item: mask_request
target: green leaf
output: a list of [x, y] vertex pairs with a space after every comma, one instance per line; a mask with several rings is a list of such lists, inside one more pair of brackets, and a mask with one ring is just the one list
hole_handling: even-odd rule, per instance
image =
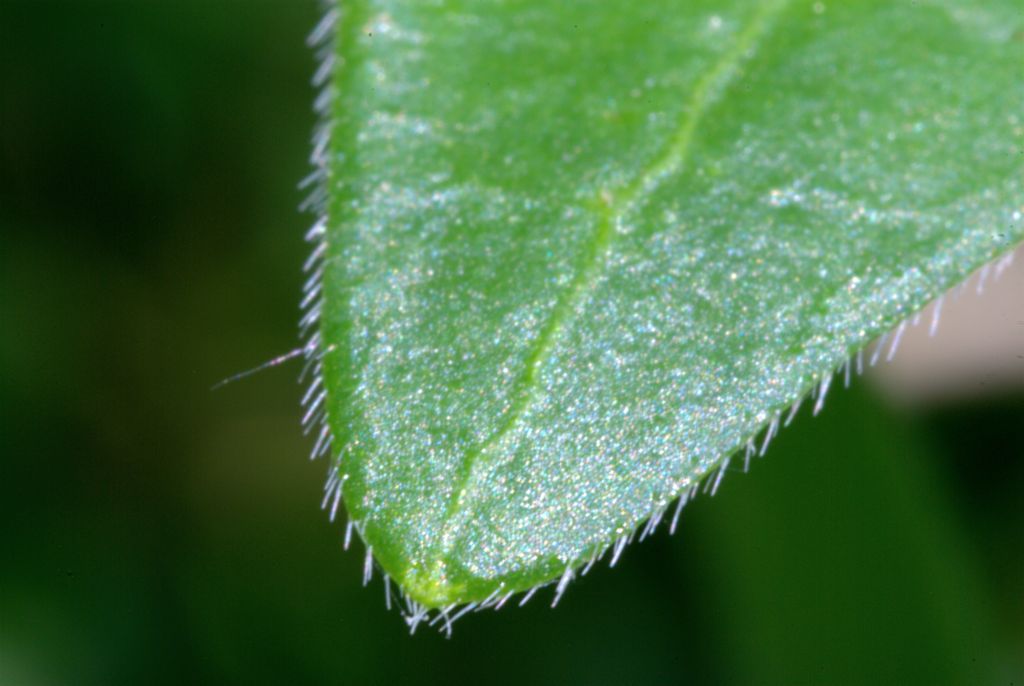
[[776, 431], [783, 412], [817, 386], [823, 395], [833, 374], [850, 356], [1024, 237], [1024, 18], [1018, 0], [889, 2], [595, 0], [586, 2], [346, 0], [332, 46], [325, 154], [326, 221], [317, 229], [324, 261], [313, 282], [315, 340], [334, 464], [327, 497], [340, 493], [373, 557], [419, 609], [494, 600], [557, 579], [567, 582], [580, 566], [624, 542], [761, 433]]

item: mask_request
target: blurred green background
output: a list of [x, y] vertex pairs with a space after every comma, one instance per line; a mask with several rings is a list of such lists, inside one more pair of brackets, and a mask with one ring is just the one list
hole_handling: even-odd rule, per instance
[[863, 379], [833, 392], [822, 416], [800, 415], [744, 477], [736, 465], [715, 497], [701, 497], [685, 509], [679, 531], [630, 547], [614, 572], [601, 565], [572, 587], [556, 611], [543, 591], [527, 606], [465, 617], [449, 640], [429, 629], [410, 637], [397, 612], [386, 612], [381, 582], [361, 588], [362, 549], [341, 551], [342, 524], [329, 524], [318, 503], [327, 464], [305, 461], [312, 442], [300, 435], [296, 362], [211, 392], [212, 383], [295, 347], [304, 229], [311, 219], [298, 213], [310, 134], [313, 60], [303, 41], [319, 15], [315, 1], [60, 2], [0, 0], [0, 566], [0, 685], [183, 683], [529, 683], [534, 684], [787, 683], [1024, 684], [1024, 392], [1005, 391], [973, 401], [895, 410]]

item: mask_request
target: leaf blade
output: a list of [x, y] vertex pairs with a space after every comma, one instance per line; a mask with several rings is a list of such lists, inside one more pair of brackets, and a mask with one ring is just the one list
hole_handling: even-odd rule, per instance
[[[583, 562], [703, 477], [842, 360], [1023, 234], [1012, 216], [1022, 204], [1020, 159], [997, 151], [1021, 144], [1012, 118], [1024, 99], [1009, 77], [1021, 50], [999, 22], [954, 17], [975, 4], [946, 2], [911, 11], [868, 2], [827, 8], [801, 2], [589, 4], [554, 9], [545, 4], [347, 3], [337, 76], [322, 326], [328, 415], [343, 475], [345, 503], [384, 569], [417, 601], [432, 607], [481, 600], [496, 591], [525, 590]], [[971, 165], [973, 195], [944, 171], [951, 154]], [[1001, 91], [971, 85], [980, 56]], [[921, 123], [948, 139], [942, 146], [915, 136]], [[919, 54], [938, 35], [950, 45]]]

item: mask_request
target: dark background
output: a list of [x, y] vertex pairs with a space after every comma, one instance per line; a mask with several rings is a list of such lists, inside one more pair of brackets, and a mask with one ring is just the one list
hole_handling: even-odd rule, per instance
[[312, 444], [300, 432], [298, 365], [270, 370], [211, 393], [215, 381], [294, 348], [306, 225], [296, 184], [308, 172], [312, 58], [303, 40], [319, 16], [314, 1], [0, 2], [0, 684], [275, 683], [821, 683], [1024, 684], [1024, 391], [1003, 391], [966, 403], [947, 402], [897, 410], [863, 378], [833, 392], [822, 416], [802, 414], [746, 476], [735, 467], [714, 499], [705, 495], [687, 507], [675, 537], [663, 533], [629, 549], [615, 571], [602, 566], [574, 585], [555, 611], [542, 591], [529, 605], [465, 617], [449, 640], [429, 629], [410, 637], [398, 613], [385, 611], [382, 584], [360, 585], [363, 550], [341, 551], [342, 525], [330, 525], [318, 505], [326, 464], [304, 460]]

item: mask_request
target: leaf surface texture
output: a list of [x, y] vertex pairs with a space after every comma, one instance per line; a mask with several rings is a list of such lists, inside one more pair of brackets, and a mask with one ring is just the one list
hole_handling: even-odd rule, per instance
[[427, 607], [446, 607], [531, 588], [581, 566], [692, 488], [858, 350], [1024, 237], [1024, 13], [1016, 0], [893, 2], [716, 1], [442, 2], [384, 0], [343, 2], [333, 55], [324, 258], [318, 309], [326, 415], [344, 501], [378, 563], [409, 597]]

